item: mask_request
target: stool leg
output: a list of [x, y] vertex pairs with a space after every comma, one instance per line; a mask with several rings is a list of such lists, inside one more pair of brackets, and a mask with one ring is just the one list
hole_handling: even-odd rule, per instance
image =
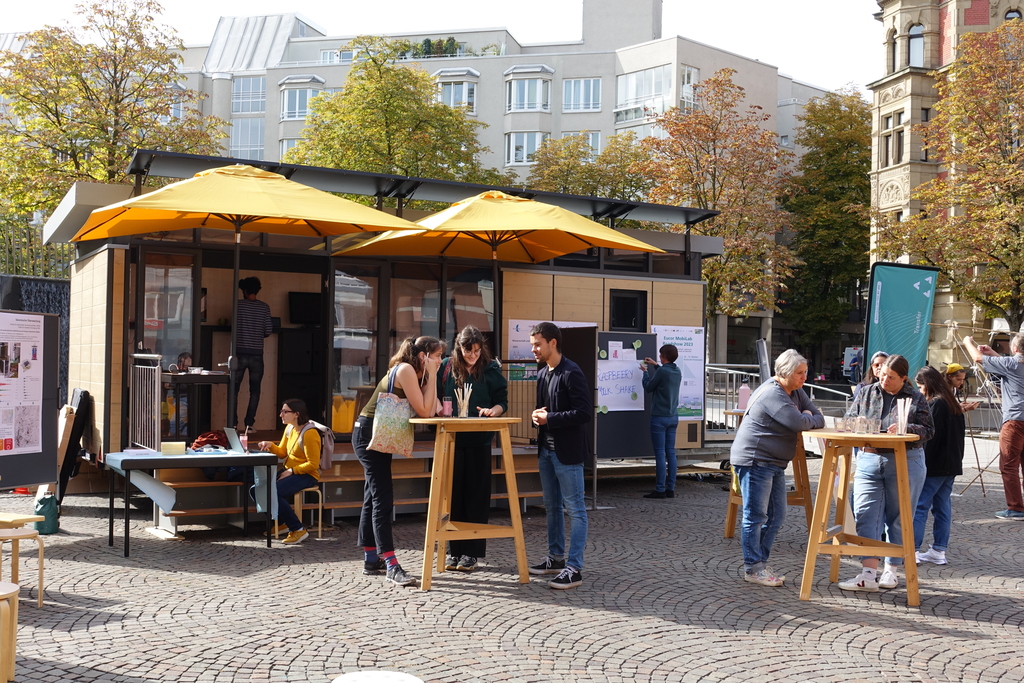
[[15, 537], [12, 541], [12, 547], [11, 560], [12, 564], [11, 571], [12, 583], [18, 584], [19, 578], [19, 540]]
[[10, 660], [13, 655], [12, 651], [17, 648], [12, 648], [8, 645], [10, 640], [14, 635], [10, 618], [10, 600], [5, 599], [0, 601], [0, 676], [5, 683], [14, 679], [10, 671]]
[[42, 608], [43, 604], [44, 582], [44, 548], [42, 536], [37, 536], [38, 552], [38, 589], [37, 587], [38, 594], [37, 607]]

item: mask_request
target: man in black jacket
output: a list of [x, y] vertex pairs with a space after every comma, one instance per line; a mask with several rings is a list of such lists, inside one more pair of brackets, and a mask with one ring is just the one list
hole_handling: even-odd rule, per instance
[[[530, 330], [532, 351], [538, 363], [545, 363], [538, 374], [536, 410], [532, 412], [532, 421], [539, 428], [538, 443], [539, 468], [548, 528], [548, 556], [541, 563], [530, 567], [530, 573], [537, 575], [557, 574], [547, 585], [555, 589], [574, 588], [582, 583], [583, 554], [588, 532], [588, 519], [584, 499], [583, 465], [588, 451], [587, 425], [592, 415], [592, 402], [587, 380], [578, 365], [561, 354], [561, 330], [552, 323], [543, 321]], [[570, 526], [568, 556], [565, 555], [565, 534], [564, 513], [568, 513]]]

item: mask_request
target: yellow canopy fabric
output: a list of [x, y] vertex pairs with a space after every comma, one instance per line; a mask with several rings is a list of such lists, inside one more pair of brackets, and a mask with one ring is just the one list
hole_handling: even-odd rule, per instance
[[416, 225], [403, 219], [287, 179], [281, 175], [245, 165], [236, 165], [205, 170], [194, 177], [94, 211], [72, 241], [90, 240], [181, 229], [208, 228], [318, 237], [356, 232], [396, 229], [416, 229]]
[[601, 247], [662, 253], [661, 249], [632, 238], [570, 211], [549, 204], [511, 196], [498, 191], [489, 191], [454, 204], [445, 210], [418, 221], [419, 232], [397, 231], [388, 232], [336, 253], [350, 255], [442, 256], [536, 263], [591, 247]]

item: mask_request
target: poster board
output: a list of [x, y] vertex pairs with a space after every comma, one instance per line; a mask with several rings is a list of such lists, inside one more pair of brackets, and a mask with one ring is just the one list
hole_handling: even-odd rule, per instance
[[869, 359], [878, 351], [905, 356], [909, 363], [910, 377], [914, 375], [926, 362], [938, 272], [936, 268], [895, 263], [875, 262], [871, 268], [868, 310], [868, 319], [865, 324], [864, 359]]
[[[654, 458], [650, 435], [650, 402], [645, 400], [639, 363], [645, 357], [657, 358], [657, 339], [655, 334], [632, 332], [597, 332], [597, 396], [595, 405], [597, 433], [597, 458]], [[629, 365], [636, 369], [635, 383], [624, 374], [629, 371]], [[602, 374], [608, 375], [602, 380]], [[635, 391], [629, 388], [635, 386]]]
[[57, 477], [57, 444], [59, 345], [58, 339], [59, 319], [57, 315], [12, 311], [0, 311], [0, 489], [4, 489], [55, 482]]
[[[652, 332], [657, 335], [657, 345], [659, 349], [666, 344], [674, 345], [680, 353], [676, 363], [681, 373], [678, 414], [680, 421], [703, 421], [705, 400], [705, 358], [706, 342], [704, 327], [676, 327], [652, 325]], [[656, 355], [650, 357], [657, 359]]]
[[[505, 360], [514, 361], [526, 361], [535, 362], [530, 343], [530, 330], [536, 325], [546, 320], [508, 320], [508, 346], [506, 350]], [[559, 329], [589, 327], [597, 327], [597, 323], [589, 322], [575, 322], [552, 321]]]

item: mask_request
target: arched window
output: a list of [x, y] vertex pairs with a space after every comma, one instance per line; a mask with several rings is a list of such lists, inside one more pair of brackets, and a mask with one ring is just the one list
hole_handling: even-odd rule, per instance
[[889, 54], [888, 56], [889, 68], [889, 73], [895, 72], [898, 68], [898, 59], [897, 36], [896, 31], [891, 31], [888, 43]]
[[924, 32], [923, 25], [915, 24], [909, 29], [908, 36], [908, 65], [914, 67], [924, 67]]
[[1017, 10], [1011, 10], [1006, 13], [1004, 19], [1006, 20], [1017, 19], [1021, 19], [1022, 15], [1021, 11]]

